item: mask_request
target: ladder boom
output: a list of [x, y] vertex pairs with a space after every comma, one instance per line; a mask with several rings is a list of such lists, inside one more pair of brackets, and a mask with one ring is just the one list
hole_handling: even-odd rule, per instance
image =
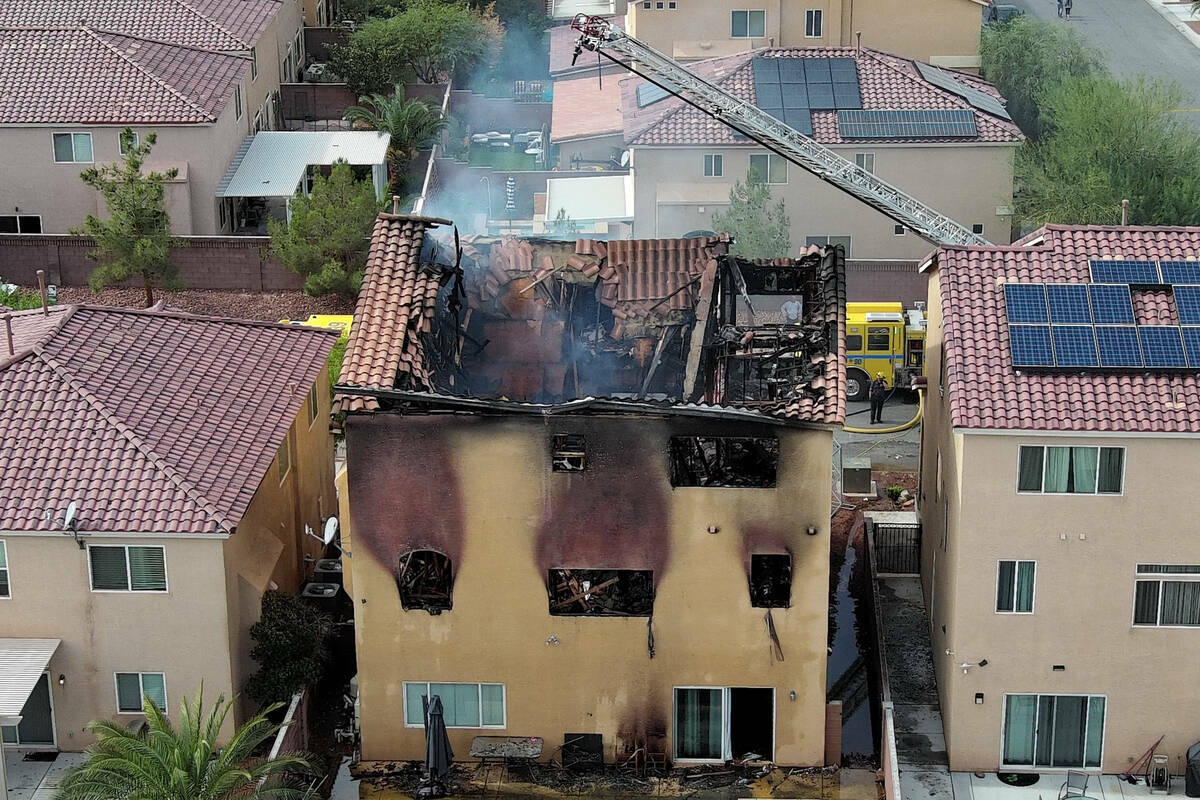
[[[597, 52], [677, 96], [696, 108], [768, 148], [787, 160], [846, 192], [889, 217], [934, 244], [987, 245], [987, 240], [954, 220], [842, 157], [835, 152], [682, 66], [672, 59], [621, 30], [602, 17], [577, 14], [571, 24], [580, 34], [576, 47], [576, 57], [584, 49]], [[626, 62], [614, 56], [614, 52], [626, 57]]]

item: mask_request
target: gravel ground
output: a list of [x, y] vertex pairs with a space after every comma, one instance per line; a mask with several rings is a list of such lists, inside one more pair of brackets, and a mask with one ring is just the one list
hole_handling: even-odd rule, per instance
[[[209, 290], [185, 290], [174, 292], [155, 292], [155, 300], [165, 296], [170, 308], [190, 313], [268, 321], [277, 321], [284, 318], [303, 319], [312, 314], [353, 314], [354, 300], [334, 295], [311, 297], [299, 292], [256, 292]], [[112, 288], [96, 293], [85, 287], [59, 287], [58, 304], [74, 303], [135, 308], [144, 308], [145, 294], [142, 288]]]

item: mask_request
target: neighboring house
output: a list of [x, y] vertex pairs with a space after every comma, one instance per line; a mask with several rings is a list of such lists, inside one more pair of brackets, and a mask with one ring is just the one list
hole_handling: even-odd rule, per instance
[[779, 0], [746, 4], [742, 1], [689, 3], [684, 0], [630, 0], [626, 14], [630, 34], [679, 61], [706, 59], [756, 48], [842, 47], [860, 45], [949, 68], [968, 69], [979, 68], [982, 0], [916, 0], [900, 6], [881, 0], [812, 0], [792, 7]]
[[[844, 420], [844, 298], [841, 257], [835, 249], [815, 248], [796, 261], [759, 266], [727, 257], [728, 239], [597, 241], [474, 240], [454, 264], [454, 236], [446, 220], [381, 214], [376, 227], [339, 385], [348, 460], [348, 490], [341, 501], [355, 605], [363, 759], [420, 759], [425, 750], [420, 698], [431, 693], [443, 697], [453, 752], [468, 759], [475, 735], [542, 736], [542, 758], [558, 758], [564, 738], [610, 762], [642, 748], [678, 762], [720, 762], [752, 753], [781, 764], [824, 764], [832, 431]], [[784, 305], [801, 319], [787, 324]]]
[[[555, 81], [588, 75], [594, 77], [598, 74], [606, 75], [613, 72], [623, 73], [627, 71], [609, 58], [584, 49], [576, 55], [575, 49], [580, 33], [566, 24], [553, 27], [548, 30], [549, 52], [548, 67], [550, 75]], [[625, 16], [605, 16], [617, 29], [625, 30], [626, 26]]]
[[[173, 719], [180, 701], [203, 688], [208, 696], [240, 694], [251, 671], [249, 626], [259, 618], [261, 594], [272, 587], [295, 593], [322, 545], [304, 532], [334, 513], [333, 446], [328, 428], [329, 394], [326, 359], [338, 336], [335, 331], [147, 310], [65, 306], [11, 314], [12, 348], [0, 337], [0, 660], [0, 730], [5, 748], [81, 751], [93, 740], [84, 727], [97, 717], [132, 723], [142, 712], [142, 693], [164, 704]], [[245, 718], [251, 702], [242, 699], [226, 730]]]
[[591, 76], [556, 81], [554, 87], [550, 133], [551, 144], [558, 147], [558, 170], [588, 170], [621, 168], [628, 165], [621, 163], [624, 146], [623, 120], [621, 110], [622, 91], [620, 75]]
[[[813, 48], [753, 51], [696, 63], [689, 68], [746, 102], [754, 104], [851, 161], [993, 241], [1009, 242], [1014, 153], [1022, 138], [995, 89], [981, 79], [866, 48]], [[673, 236], [712, 229], [712, 211], [727, 207], [734, 180], [744, 180], [752, 166], [771, 186], [772, 198], [785, 200], [794, 252], [811, 245], [842, 244], [850, 259], [911, 259], [926, 256], [930, 244], [886, 216], [638, 77], [622, 80], [624, 133], [635, 178], [635, 237]]]
[[300, 0], [25, 0], [0, 4], [0, 84], [13, 88], [0, 97], [0, 170], [6, 179], [0, 187], [0, 233], [65, 233], [81, 224], [87, 214], [107, 213], [102, 196], [79, 181], [79, 172], [93, 165], [116, 161], [121, 157], [120, 130], [129, 125], [140, 138], [153, 131], [158, 139], [146, 168], [178, 168], [179, 174], [166, 188], [166, 206], [176, 234], [216, 234], [233, 231], [233, 204], [216, 199], [215, 191], [247, 135], [276, 127], [279, 82], [294, 80], [304, 62]]
[[1049, 225], [1010, 247], [941, 248], [929, 259], [928, 392], [922, 442], [919, 509], [923, 530], [921, 564], [950, 768], [962, 772], [1078, 769], [1122, 773], [1159, 738], [1172, 773], [1182, 773], [1184, 752], [1197, 740], [1200, 705], [1189, 666], [1200, 653], [1200, 551], [1192, 537], [1195, 513], [1181, 498], [1180, 485], [1200, 470], [1200, 326], [1197, 286], [1200, 282], [1200, 228], [1151, 228]]

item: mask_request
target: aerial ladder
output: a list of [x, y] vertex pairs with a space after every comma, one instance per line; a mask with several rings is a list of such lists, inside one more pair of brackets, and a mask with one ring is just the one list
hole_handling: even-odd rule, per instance
[[585, 50], [594, 51], [674, 95], [794, 164], [857, 198], [933, 244], [988, 245], [987, 240], [954, 220], [860, 167], [754, 106], [743, 101], [618, 28], [603, 17], [577, 13], [570, 26], [581, 33], [574, 50], [576, 59]]

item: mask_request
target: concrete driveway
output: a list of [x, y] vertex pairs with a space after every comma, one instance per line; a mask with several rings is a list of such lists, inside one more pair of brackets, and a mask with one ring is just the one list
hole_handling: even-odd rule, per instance
[[[914, 471], [918, 467], [920, 440], [920, 424], [904, 432], [887, 434], [860, 434], [839, 430], [835, 432], [835, 440], [841, 445], [843, 458], [865, 455], [870, 456], [875, 469], [898, 471]], [[897, 392], [885, 407], [883, 416], [884, 424], [873, 426], [882, 430], [902, 423], [912, 418], [917, 408], [916, 403]], [[849, 402], [847, 409], [846, 426], [871, 429], [869, 402]]]

